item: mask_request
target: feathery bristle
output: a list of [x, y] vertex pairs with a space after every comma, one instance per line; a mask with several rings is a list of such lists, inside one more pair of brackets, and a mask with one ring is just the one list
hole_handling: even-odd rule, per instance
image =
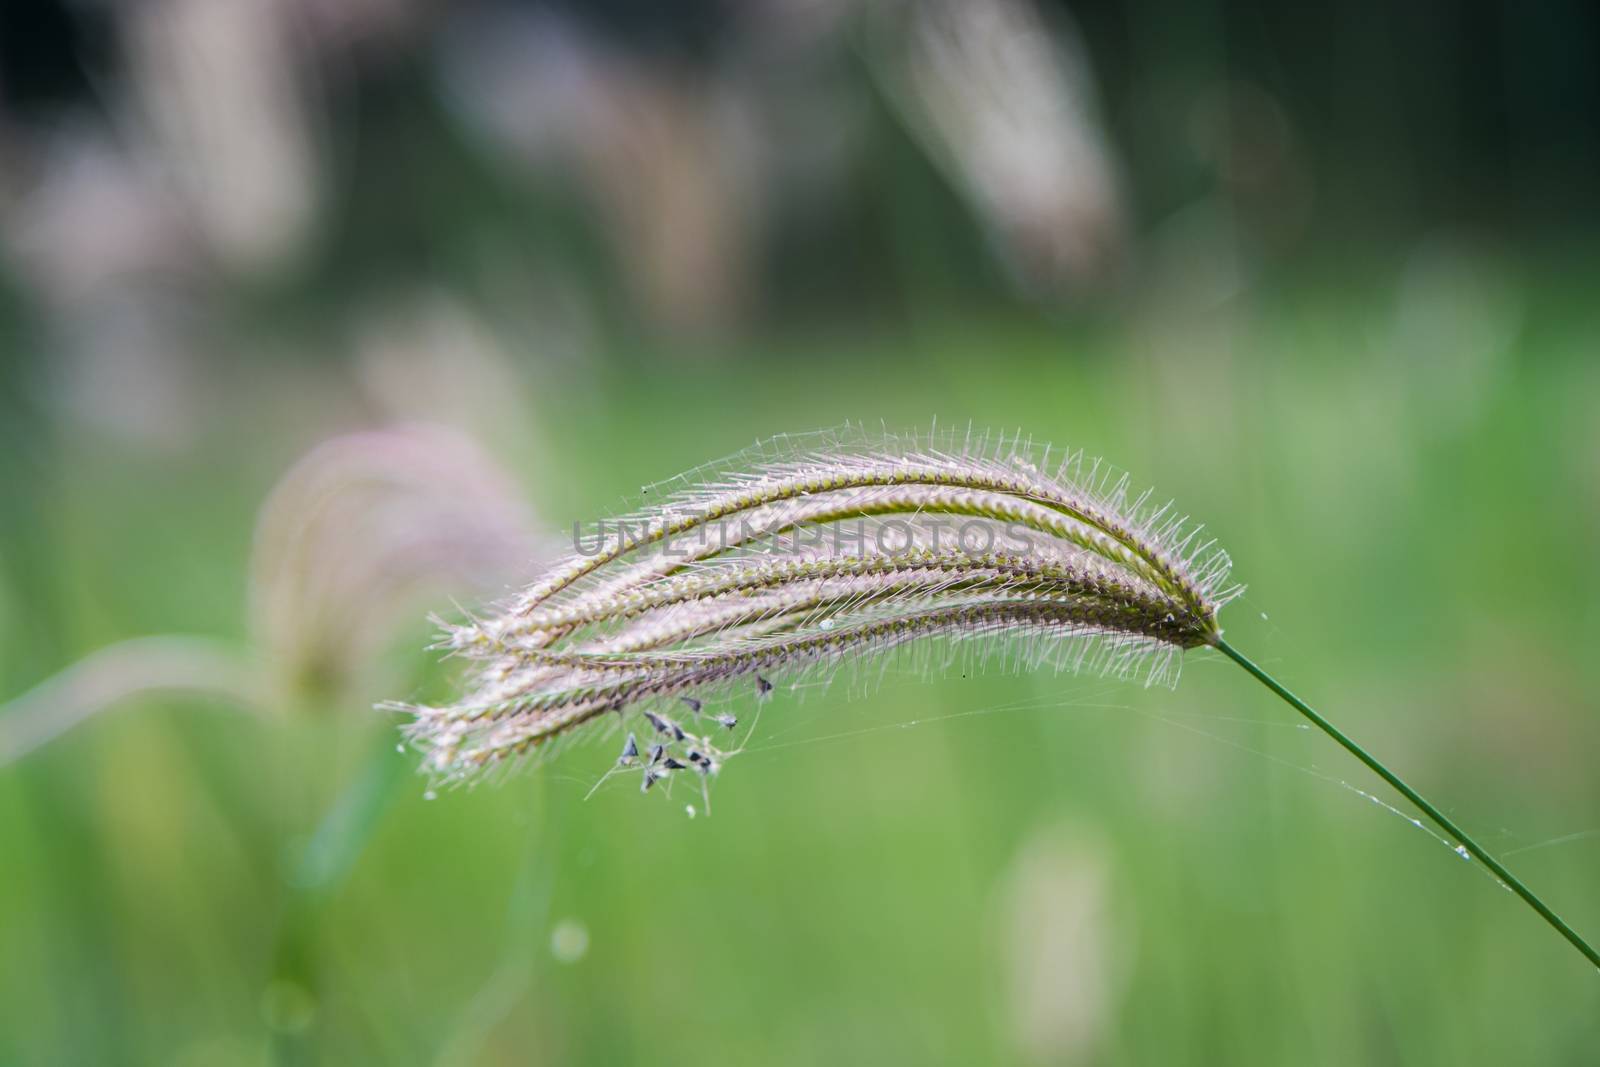
[[[584, 731], [609, 711], [644, 713], [646, 733], [658, 739], [644, 767], [644, 787], [686, 768], [711, 774], [729, 755], [668, 717], [669, 707], [689, 708], [698, 722], [703, 703], [733, 689], [765, 697], [776, 678], [810, 673], [828, 680], [842, 667], [902, 645], [1002, 650], [1016, 666], [1131, 673], [1144, 667], [1148, 681], [1172, 680], [1177, 653], [1217, 641], [1217, 610], [1238, 591], [1226, 586], [1229, 558], [1169, 506], [1152, 507], [1148, 493], [1130, 499], [1128, 478], [1072, 452], [1050, 465], [1051, 451], [1008, 436], [868, 434], [850, 427], [829, 433], [769, 440], [725, 461], [643, 491], [650, 504], [630, 515], [598, 524], [587, 543], [576, 527], [573, 549], [495, 618], [446, 628], [443, 645], [474, 660], [471, 686], [460, 702], [442, 707], [410, 707], [409, 733], [440, 780], [464, 781]], [[731, 726], [733, 715], [711, 715], [707, 722]]]

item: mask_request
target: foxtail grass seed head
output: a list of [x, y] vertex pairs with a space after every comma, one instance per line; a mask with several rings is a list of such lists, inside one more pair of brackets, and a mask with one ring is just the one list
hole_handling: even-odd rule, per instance
[[643, 507], [629, 516], [574, 527], [571, 551], [491, 617], [444, 625], [441, 646], [472, 663], [463, 697], [443, 706], [405, 705], [408, 737], [425, 755], [425, 770], [442, 782], [467, 781], [549, 751], [565, 739], [607, 732], [604, 722], [625, 722], [628, 737], [614, 769], [638, 772], [642, 789], [678, 774], [713, 775], [732, 752], [718, 747], [739, 722], [736, 710], [806, 678], [824, 681], [902, 645], [921, 650], [920, 668], [932, 672], [959, 657], [1024, 669], [1090, 670], [1172, 684], [1182, 651], [1219, 642], [1218, 611], [1239, 590], [1228, 583], [1229, 558], [1186, 517], [1131, 490], [1128, 478], [1099, 463], [1010, 435], [868, 433], [850, 427], [826, 433], [775, 439], [642, 492]]

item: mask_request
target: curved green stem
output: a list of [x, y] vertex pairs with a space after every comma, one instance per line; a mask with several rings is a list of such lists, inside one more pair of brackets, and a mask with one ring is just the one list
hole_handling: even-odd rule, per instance
[[1507, 888], [1514, 892], [1593, 964], [1600, 969], [1600, 954], [1514, 875], [1441, 812], [1385, 766], [1270, 675], [1219, 637], [1214, 646], [1261, 682], [1374, 772], [1426, 815], [1469, 853], [1484, 864]]

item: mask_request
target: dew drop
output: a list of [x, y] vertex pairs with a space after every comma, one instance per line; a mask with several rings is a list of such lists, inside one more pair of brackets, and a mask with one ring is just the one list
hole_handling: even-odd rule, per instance
[[825, 619], [819, 624], [819, 628], [824, 631], [828, 631], [834, 629], [835, 621], [832, 619]]
[[685, 809], [687, 817], [691, 819], [695, 818], [697, 814], [696, 807], [692, 804], [688, 804]]
[[1263, 611], [1260, 614], [1260, 618], [1265, 621], [1270, 621], [1267, 613]]
[[1458, 844], [1454, 850], [1459, 856], [1465, 860], [1471, 861], [1471, 855], [1465, 847]]
[[572, 918], [560, 920], [552, 930], [550, 947], [553, 958], [562, 963], [571, 964], [580, 961], [587, 953], [590, 941], [588, 930], [582, 922]]
[[431, 801], [437, 798], [437, 791], [430, 789], [425, 791], [422, 798], [427, 801]]
[[397, 743], [395, 747], [395, 752], [403, 754], [405, 751], [405, 747], [403, 743]]

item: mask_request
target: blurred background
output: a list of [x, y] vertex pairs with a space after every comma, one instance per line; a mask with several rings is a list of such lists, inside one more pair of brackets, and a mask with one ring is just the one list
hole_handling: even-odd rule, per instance
[[1590, 937], [1600, 936], [1600, 660], [1600, 358], [1600, 8], [1573, 0], [1538, 5], [806, 0], [431, 3], [420, 0], [7, 0], [0, 26], [0, 1063], [420, 1063], [1591, 1064], [1600, 1041], [1600, 984], [1574, 953], [1480, 871], [1362, 791], [1392, 799], [1237, 670], [1194, 653], [1176, 692], [1051, 675], [890, 679], [872, 695], [777, 693], [750, 748], [717, 781], [711, 816], [620, 781], [584, 798], [615, 753], [596, 745], [496, 786], [432, 796], [375, 701], [449, 693], [424, 616], [497, 597], [642, 486], [771, 434], [841, 423], [1013, 427], [1114, 460], [1209, 522], [1250, 591], [1223, 614], [1230, 636], [1443, 804]]

